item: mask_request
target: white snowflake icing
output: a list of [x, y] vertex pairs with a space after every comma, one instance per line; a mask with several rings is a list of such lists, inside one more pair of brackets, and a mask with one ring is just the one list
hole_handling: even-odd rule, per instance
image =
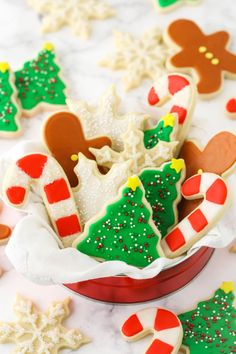
[[120, 163], [124, 162], [128, 160], [132, 160], [131, 172], [134, 174], [138, 174], [143, 168], [150, 167], [159, 167], [163, 163], [170, 160], [174, 155], [175, 149], [178, 143], [177, 141], [169, 142], [159, 141], [155, 147], [151, 149], [146, 149], [144, 143], [144, 133], [131, 124], [123, 136], [124, 146], [124, 150], [120, 152], [116, 152], [109, 147], [105, 145], [103, 148], [99, 149], [90, 148], [90, 150], [96, 158], [98, 164], [106, 167], [111, 168], [114, 163]]
[[68, 329], [61, 325], [61, 323], [69, 314], [69, 298], [61, 302], [56, 302], [51, 305], [46, 313], [39, 313], [31, 301], [23, 298], [21, 296], [17, 296], [16, 301], [13, 308], [15, 313], [18, 318], [18, 322], [12, 323], [8, 323], [0, 322], [0, 343], [7, 343], [12, 342], [16, 344], [16, 347], [13, 353], [22, 354], [56, 354], [62, 348], [78, 349], [81, 345], [89, 342], [88, 338], [84, 337], [79, 330], [73, 329]]
[[123, 79], [124, 86], [126, 90], [129, 90], [140, 85], [141, 81], [146, 78], [156, 79], [165, 72], [165, 64], [170, 51], [164, 41], [160, 29], [156, 28], [144, 33], [140, 38], [135, 38], [130, 34], [117, 31], [114, 32], [114, 39], [117, 53], [109, 55], [103, 60], [100, 62], [101, 66], [107, 67], [115, 70], [126, 69], [126, 74]]
[[89, 106], [86, 102], [78, 101], [66, 100], [70, 110], [79, 117], [85, 133], [86, 137], [89, 138], [96, 136], [101, 136], [105, 135], [112, 139], [112, 147], [116, 150], [120, 151], [123, 147], [123, 142], [120, 136], [125, 133], [129, 124], [133, 123], [138, 129], [143, 129], [145, 120], [149, 117], [143, 114], [137, 113], [128, 113], [123, 115], [119, 115], [117, 111], [119, 106], [120, 100], [116, 93], [114, 86], [111, 86], [105, 93], [102, 97], [97, 107], [93, 107]]
[[56, 31], [64, 26], [69, 26], [77, 36], [86, 39], [90, 36], [91, 32], [91, 25], [90, 20], [97, 19], [102, 20], [114, 15], [114, 12], [111, 7], [107, 4], [99, 0], [32, 0], [28, 0], [28, 4], [36, 11], [43, 16], [42, 25], [42, 32], [45, 33]]
[[102, 175], [99, 171], [96, 162], [86, 158], [83, 154], [79, 153], [79, 161], [74, 170], [79, 180], [79, 185], [77, 191], [74, 192], [74, 196], [77, 204], [80, 215], [80, 219], [83, 225], [94, 216], [98, 214], [104, 205], [109, 201], [115, 198], [121, 185], [123, 185], [127, 180], [131, 173], [130, 171], [132, 163], [131, 161], [126, 161], [119, 164], [114, 164], [110, 170], [106, 175]]

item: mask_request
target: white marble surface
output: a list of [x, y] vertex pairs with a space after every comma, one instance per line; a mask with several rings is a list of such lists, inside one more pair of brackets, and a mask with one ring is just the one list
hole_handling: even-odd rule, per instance
[[[55, 43], [60, 59], [64, 74], [68, 81], [72, 97], [86, 99], [95, 103], [103, 91], [113, 82], [117, 83], [118, 91], [123, 98], [122, 109], [133, 109], [148, 112], [154, 117], [162, 114], [165, 110], [158, 111], [154, 108], [147, 107], [146, 96], [151, 83], [148, 79], [140, 88], [132, 91], [127, 96], [123, 91], [120, 79], [123, 72], [114, 72], [97, 67], [97, 62], [108, 52], [112, 50], [112, 30], [117, 29], [138, 34], [156, 25], [164, 29], [171, 20], [181, 17], [186, 17], [196, 20], [205, 30], [212, 31], [227, 29], [232, 35], [232, 47], [236, 52], [236, 13], [235, 0], [203, 0], [201, 5], [192, 8], [185, 6], [167, 15], [160, 15], [155, 12], [152, 0], [106, 0], [117, 10], [117, 16], [112, 19], [102, 22], [98, 21], [94, 22], [93, 35], [89, 41], [84, 42], [73, 36], [68, 29], [42, 37], [39, 33], [40, 21], [36, 14], [26, 5], [24, 0], [1, 0], [0, 23], [0, 60], [9, 61], [14, 69], [20, 67], [23, 62], [31, 57], [38, 51], [45, 40]], [[155, 301], [148, 305], [115, 306], [96, 302], [71, 294], [65, 289], [59, 286], [41, 287], [28, 281], [18, 274], [11, 266], [4, 253], [4, 247], [0, 247], [0, 265], [6, 270], [0, 281], [0, 321], [14, 321], [12, 306], [16, 293], [33, 299], [41, 309], [46, 309], [50, 302], [69, 296], [73, 298], [72, 315], [66, 322], [68, 326], [78, 327], [91, 337], [92, 343], [81, 348], [78, 352], [86, 354], [96, 353], [101, 354], [141, 354], [146, 347], [148, 339], [144, 339], [138, 343], [128, 344], [123, 341], [119, 333], [119, 329], [122, 323], [130, 314], [143, 307], [161, 305], [180, 312], [192, 307], [196, 302], [202, 298], [210, 296], [223, 280], [236, 280], [236, 272], [235, 268], [236, 254], [229, 254], [227, 249], [216, 251], [212, 259], [202, 273], [184, 289], [162, 300]], [[191, 130], [190, 137], [201, 137], [201, 143], [206, 143], [210, 136], [223, 129], [236, 131], [236, 121], [232, 121], [224, 115], [224, 105], [226, 100], [235, 94], [236, 83], [232, 81], [225, 81], [223, 92], [216, 98], [210, 101], [198, 101]], [[40, 127], [45, 114], [31, 119], [23, 121], [24, 134], [21, 138], [13, 140], [0, 140], [0, 151], [4, 152], [19, 140], [40, 137]], [[0, 345], [1, 354], [10, 353], [11, 345]], [[13, 226], [16, 216], [9, 221]], [[5, 212], [1, 217], [0, 221], [4, 220]], [[227, 226], [235, 229], [235, 225]], [[64, 352], [69, 353], [70, 349]]]

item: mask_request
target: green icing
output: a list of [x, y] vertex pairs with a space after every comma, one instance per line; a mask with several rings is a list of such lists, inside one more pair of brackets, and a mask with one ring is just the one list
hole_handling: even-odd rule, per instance
[[[157, 0], [158, 5], [163, 8], [165, 8], [173, 5], [183, 0]], [[190, 1], [195, 2], [199, 0], [187, 0]]]
[[16, 132], [20, 129], [19, 128], [15, 120], [15, 118], [18, 113], [18, 109], [14, 103], [12, 101], [12, 96], [14, 93], [14, 91], [11, 85], [10, 80], [10, 73], [8, 69], [4, 72], [0, 71], [0, 131], [7, 132]]
[[172, 162], [170, 162], [163, 165], [162, 169], [147, 169], [142, 172], [139, 176], [145, 190], [145, 196], [147, 200], [151, 206], [153, 214], [153, 221], [163, 237], [167, 234], [168, 230], [171, 226], [175, 225], [177, 221], [177, 215], [176, 204], [180, 196], [180, 192], [181, 182], [184, 176], [185, 169], [182, 169], [178, 174], [174, 168], [171, 168]]
[[236, 353], [236, 310], [233, 305], [235, 297], [232, 291], [227, 294], [222, 290], [218, 289], [210, 300], [204, 301], [199, 303], [196, 309], [193, 310], [180, 315], [179, 318], [182, 323], [184, 333], [183, 344], [189, 348], [191, 354], [231, 354]]
[[56, 105], [66, 105], [66, 98], [64, 91], [66, 86], [59, 76], [60, 68], [55, 62], [55, 55], [54, 51], [45, 50], [45, 49], [40, 51], [36, 59], [26, 62], [21, 70], [15, 72], [16, 82], [15, 82], [18, 92], [18, 96], [21, 102], [23, 109], [30, 110], [34, 108], [41, 102]]
[[164, 127], [164, 121], [162, 118], [158, 123], [156, 127], [152, 129], [144, 131], [144, 144], [146, 149], [151, 149], [155, 147], [158, 143], [161, 139], [161, 141], [170, 142], [171, 140], [171, 135], [173, 131], [174, 128], [172, 126], [168, 126]]
[[120, 199], [112, 204], [108, 205], [104, 216], [89, 226], [85, 239], [76, 246], [78, 250], [88, 255], [108, 261], [115, 260], [123, 261], [128, 264], [140, 267], [145, 267], [161, 256], [157, 253], [157, 246], [159, 239], [155, 229], [148, 223], [152, 216], [150, 211], [143, 202], [143, 190], [138, 186], [134, 192], [130, 187], [125, 187], [122, 191], [122, 195]]

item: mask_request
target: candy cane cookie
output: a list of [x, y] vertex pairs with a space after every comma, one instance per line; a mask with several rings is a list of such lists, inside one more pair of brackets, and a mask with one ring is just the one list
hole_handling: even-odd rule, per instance
[[166, 74], [158, 79], [150, 90], [148, 96], [148, 101], [150, 105], [162, 106], [168, 99], [171, 99], [173, 103], [171, 108], [170, 113], [175, 113], [178, 115], [179, 127], [177, 138], [180, 142], [180, 146], [181, 145], [187, 133], [190, 126], [192, 113], [195, 105], [196, 91], [195, 85], [189, 76], [177, 73], [172, 74]]
[[81, 231], [81, 226], [78, 213], [69, 183], [63, 170], [56, 160], [52, 157], [48, 155], [40, 153], [36, 153], [32, 154], [26, 155], [15, 162], [6, 173], [3, 183], [3, 191], [4, 199], [11, 205], [20, 208], [24, 205], [27, 200], [31, 185], [33, 182], [37, 181], [46, 208], [51, 220], [53, 226], [64, 246], [70, 245], [74, 239], [78, 236]]
[[124, 338], [128, 341], [135, 341], [140, 339], [150, 334], [154, 334], [152, 340], [145, 354], [177, 354], [181, 345], [183, 336], [183, 332], [181, 323], [177, 316], [172, 312], [166, 309], [160, 308], [147, 308], [136, 313], [130, 316], [125, 322], [122, 327], [121, 332]]
[[211, 173], [200, 173], [193, 176], [186, 180], [182, 186], [182, 194], [185, 199], [193, 199], [204, 198], [203, 202], [192, 212], [186, 217], [162, 239], [161, 244], [167, 258], [174, 258], [186, 252], [193, 244], [199, 240], [211, 229], [227, 208], [229, 204], [229, 191], [226, 182], [218, 175]]

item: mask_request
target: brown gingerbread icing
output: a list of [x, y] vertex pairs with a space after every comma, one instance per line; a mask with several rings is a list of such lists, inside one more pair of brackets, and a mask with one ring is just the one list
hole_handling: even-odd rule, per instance
[[4, 242], [6, 240], [10, 237], [11, 233], [11, 229], [6, 225], [4, 224], [0, 224], [0, 243]]
[[[205, 172], [210, 172], [215, 173], [221, 175], [225, 173], [233, 167], [236, 162], [236, 135], [225, 131], [217, 134], [210, 140], [203, 150], [199, 149], [199, 148], [194, 142], [190, 141], [186, 141], [183, 145], [180, 152], [180, 158], [183, 158], [185, 160], [186, 168], [186, 179], [193, 175], [197, 173], [201, 169]], [[201, 199], [195, 200], [187, 200], [183, 199], [179, 205], [179, 216], [180, 220], [181, 220], [197, 207], [201, 203]]]
[[87, 158], [95, 160], [95, 158], [89, 150], [90, 147], [99, 149], [106, 145], [111, 146], [111, 140], [105, 136], [93, 138], [95, 139], [86, 140], [79, 118], [75, 115], [69, 112], [57, 112], [48, 118], [44, 126], [44, 140], [53, 157], [58, 161], [63, 168], [69, 180], [72, 187], [76, 187], [78, 183], [78, 180], [73, 168], [77, 165], [78, 161], [72, 158], [77, 156], [79, 152], [83, 153]]
[[168, 28], [167, 33], [170, 39], [182, 49], [170, 59], [171, 65], [177, 68], [186, 68], [186, 71], [193, 69], [198, 78], [198, 83], [197, 87], [200, 94], [210, 94], [217, 93], [221, 88], [223, 77], [223, 73], [227, 72], [227, 74], [236, 74], [236, 56], [227, 50], [227, 45], [229, 41], [229, 34], [223, 30], [206, 36], [197, 25], [196, 23], [190, 20], [182, 19], [172, 22]]

